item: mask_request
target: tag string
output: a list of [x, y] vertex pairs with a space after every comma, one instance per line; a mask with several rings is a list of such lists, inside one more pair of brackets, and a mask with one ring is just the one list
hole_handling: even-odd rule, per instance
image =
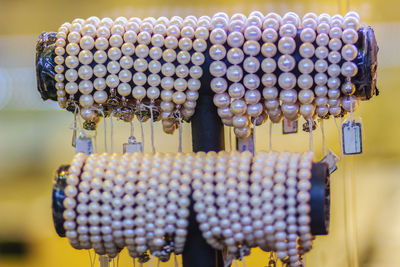
[[232, 152], [232, 129], [231, 127], [227, 127], [228, 129], [229, 146], [230, 152]]
[[272, 121], [270, 121], [269, 130], [269, 151], [272, 151]]
[[[98, 108], [99, 109], [95, 109], [102, 115], [103, 119], [104, 125], [104, 149], [106, 153], [108, 153], [107, 142], [107, 125], [106, 120], [107, 122], [106, 117], [104, 111], [102, 109]], [[97, 147], [97, 144], [96, 142], [96, 146]], [[96, 148], [96, 150], [98, 149]]]
[[338, 135], [339, 144], [340, 148], [340, 154], [342, 158], [343, 156], [343, 150], [342, 145], [341, 132], [338, 125], [337, 120], [336, 116], [335, 118], [334, 116], [334, 122], [337, 129]]
[[178, 110], [177, 115], [178, 113], [179, 130], [179, 139], [178, 152], [181, 153], [182, 151], [182, 138], [183, 132], [182, 134], [183, 129], [182, 128], [182, 121], [180, 112]]
[[156, 154], [156, 149], [154, 145], [154, 123], [153, 104], [152, 104], [149, 106], [148, 106], [144, 104], [140, 104], [143, 106], [149, 109], [150, 111], [150, 116], [151, 122], [150, 126], [151, 138], [151, 149], [154, 155], [155, 152]]
[[256, 152], [256, 118], [254, 118], [253, 125], [252, 133], [253, 135], [253, 154], [257, 153]]
[[322, 139], [322, 153], [324, 157], [326, 154], [325, 142], [326, 142], [325, 136], [324, 121], [321, 117], [320, 122], [321, 133]]
[[313, 151], [313, 123], [312, 119], [308, 119], [309, 135], [309, 147], [310, 151]]
[[114, 153], [114, 135], [113, 137], [114, 133], [113, 120], [113, 116], [114, 110], [110, 115], [110, 132], [111, 132], [110, 136], [111, 140], [110, 141], [110, 145], [111, 153]]
[[141, 138], [143, 146], [143, 150], [142, 152], [144, 151], [145, 143], [144, 136], [143, 123], [141, 118], [139, 116], [139, 120], [141, 129]]
[[179, 267], [179, 265], [177, 260], [177, 256], [178, 255], [174, 254], [174, 259], [175, 267]]

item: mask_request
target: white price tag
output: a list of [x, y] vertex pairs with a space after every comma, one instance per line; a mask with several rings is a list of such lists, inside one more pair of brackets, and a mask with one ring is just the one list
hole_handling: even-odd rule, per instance
[[129, 137], [128, 142], [123, 144], [123, 153], [130, 153], [143, 152], [143, 147], [141, 142], [137, 142], [135, 137], [134, 136], [130, 136], [132, 137]]
[[289, 134], [298, 133], [298, 121], [291, 121], [284, 118], [282, 122], [282, 133], [285, 134]]
[[342, 124], [342, 134], [343, 150], [343, 154], [346, 155], [361, 154], [362, 152], [362, 141], [361, 124], [362, 123], [353, 121], [348, 121]]
[[123, 146], [123, 153], [130, 153], [143, 152], [143, 148], [141, 143], [139, 142], [135, 143], [124, 143]]
[[83, 153], [88, 155], [93, 154], [93, 146], [92, 139], [89, 137], [85, 137], [85, 136], [83, 137], [78, 137], [76, 140], [76, 153]]

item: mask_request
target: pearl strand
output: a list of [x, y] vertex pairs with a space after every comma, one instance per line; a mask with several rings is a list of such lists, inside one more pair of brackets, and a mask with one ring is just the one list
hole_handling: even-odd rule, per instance
[[[291, 15], [293, 13], [287, 13], [282, 19], [281, 25], [279, 32], [280, 37], [278, 44], [278, 49], [281, 54], [277, 63], [279, 68], [283, 73], [279, 75], [278, 81], [279, 85], [283, 90], [279, 95], [285, 94], [284, 91], [293, 89], [296, 85], [297, 79], [291, 71], [295, 68], [296, 62], [294, 58], [291, 54], [295, 53], [296, 48], [296, 44], [294, 38], [297, 33], [296, 23], [297, 19]], [[298, 105], [292, 98], [280, 97], [282, 101], [281, 109], [285, 118], [291, 121], [297, 120]]]
[[344, 28], [342, 36], [341, 36], [345, 46], [342, 47], [341, 54], [343, 58], [346, 62], [342, 64], [341, 73], [345, 78], [345, 82], [341, 88], [342, 92], [345, 96], [343, 97], [341, 101], [343, 109], [348, 112], [353, 112], [357, 109], [359, 101], [354, 95], [356, 89], [354, 85], [351, 80], [358, 72], [358, 67], [352, 61], [357, 58], [358, 53], [357, 48], [355, 44], [358, 40], [358, 32], [360, 23], [358, 14], [354, 12], [350, 12], [345, 15], [343, 23]]
[[78, 191], [77, 187], [79, 183], [82, 167], [87, 156], [83, 153], [79, 153], [75, 155], [72, 161], [69, 169], [69, 173], [66, 181], [67, 185], [64, 191], [66, 197], [63, 203], [65, 210], [63, 214], [64, 221], [64, 228], [66, 231], [66, 236], [73, 247], [79, 247], [78, 234], [76, 230], [76, 225], [75, 220], [79, 215], [77, 217], [77, 211], [74, 209], [78, 206], [76, 200], [78, 195]]

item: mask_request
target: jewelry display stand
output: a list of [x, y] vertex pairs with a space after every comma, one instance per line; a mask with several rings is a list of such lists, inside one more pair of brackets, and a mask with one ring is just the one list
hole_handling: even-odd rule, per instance
[[[213, 101], [214, 94], [209, 85], [212, 79], [209, 68], [212, 61], [207, 50], [204, 54], [206, 63], [202, 64], [203, 75], [200, 79], [201, 86], [195, 112], [191, 119], [193, 152], [221, 151], [225, 149], [224, 140], [224, 128]], [[376, 82], [377, 55], [378, 49], [373, 30], [369, 27], [363, 27], [358, 31], [359, 37], [356, 46], [358, 50], [358, 56], [353, 62], [358, 66], [358, 74], [351, 79], [356, 88], [354, 96], [363, 100], [369, 100], [373, 95], [377, 95]], [[330, 215], [330, 178], [327, 163], [313, 163], [309, 204], [311, 208], [310, 214], [311, 220], [311, 235], [328, 235]], [[191, 200], [188, 231], [183, 256], [183, 267], [220, 267], [224, 266], [222, 251], [218, 251], [211, 247], [203, 237], [198, 225], [193, 207], [193, 199]], [[50, 100], [57, 101], [57, 89], [56, 91], [54, 52], [57, 33], [48, 32], [41, 35], [36, 48], [36, 58], [38, 90], [44, 100]], [[54, 224], [57, 234], [61, 237], [65, 237], [63, 214], [64, 210], [63, 203], [65, 196], [64, 192], [69, 166], [65, 165], [58, 168], [53, 191], [53, 203], [52, 207]], [[297, 63], [302, 59], [297, 52], [293, 55]], [[101, 266], [105, 266], [105, 262], [100, 261]], [[297, 77], [300, 73], [293, 72]], [[299, 40], [300, 31], [296, 39]], [[263, 58], [259, 57], [260, 63]], [[261, 72], [257, 75], [262, 76]]]

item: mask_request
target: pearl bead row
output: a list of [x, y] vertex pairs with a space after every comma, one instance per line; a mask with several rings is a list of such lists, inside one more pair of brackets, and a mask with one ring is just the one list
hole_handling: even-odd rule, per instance
[[[279, 259], [283, 260], [288, 258], [291, 266], [298, 266], [299, 258], [312, 248], [312, 238], [310, 230], [310, 183], [313, 155], [310, 151], [302, 155], [295, 153], [260, 152], [253, 155], [249, 152], [221, 152], [174, 154], [147, 154], [139, 153], [119, 155], [115, 154], [93, 154], [89, 156], [77, 154], [72, 161], [67, 179], [64, 219], [64, 227], [71, 245], [78, 249], [94, 249], [100, 255], [106, 254], [113, 258], [126, 246], [131, 256], [143, 262], [149, 259], [148, 252], [164, 261], [168, 260], [172, 252], [179, 254], [183, 252], [187, 233], [190, 199], [192, 195], [199, 228], [207, 242], [216, 249], [227, 249], [229, 259], [239, 259], [250, 253], [250, 248], [258, 246], [267, 251], [276, 251]], [[297, 251], [297, 240], [301, 246]]]
[[[264, 86], [262, 93], [264, 100], [264, 106], [272, 122], [279, 122], [283, 114], [287, 120], [296, 120], [300, 114], [307, 120], [315, 118], [316, 112], [321, 117], [325, 117], [331, 108], [331, 115], [338, 116], [349, 108], [350, 98], [346, 96], [346, 108], [341, 109], [341, 94], [337, 89], [340, 84], [339, 74], [343, 76], [350, 74], [350, 64], [353, 71], [358, 67], [352, 62], [339, 66], [342, 59], [340, 51], [342, 47], [342, 42], [349, 42], [357, 32], [360, 23], [355, 12], [350, 12], [345, 18], [323, 14], [319, 17], [312, 13], [305, 14], [302, 21], [296, 14], [290, 12], [281, 17], [273, 12], [262, 18], [262, 24], [256, 22], [260, 20], [260, 14], [253, 13], [248, 17], [238, 14], [233, 15], [230, 20], [226, 19], [227, 31], [222, 27], [213, 30], [210, 40], [213, 45], [209, 51], [211, 59], [217, 60], [210, 65], [210, 74], [214, 77], [211, 83], [211, 88], [215, 92], [214, 103], [218, 109], [218, 113], [225, 125], [235, 127], [235, 132], [238, 137], [247, 137], [251, 131], [247, 128], [252, 123], [246, 106], [255, 105], [259, 99], [248, 86], [254, 85], [258, 90], [259, 78], [250, 74], [259, 69], [260, 64], [264, 74], [261, 80]], [[261, 63], [252, 54], [243, 53], [242, 48], [250, 41], [262, 42], [261, 49], [258, 44], [249, 47], [255, 47], [255, 56], [259, 48], [264, 58]], [[354, 45], [346, 49], [347, 57], [355, 59], [357, 51]], [[254, 123], [265, 121], [267, 115], [258, 109], [250, 109], [260, 115]], [[299, 53], [302, 59], [297, 63], [291, 53]], [[293, 72], [298, 63], [300, 77], [296, 77]], [[331, 89], [329, 95], [333, 100], [329, 100], [325, 97], [328, 93], [327, 86]], [[346, 37], [342, 38], [342, 31], [352, 32]], [[276, 62], [274, 58], [279, 50], [280, 55]], [[247, 76], [239, 64], [243, 64], [243, 68], [247, 71]], [[295, 40], [302, 43], [297, 48]], [[316, 73], [315, 77], [311, 76], [315, 69]], [[248, 63], [255, 68], [250, 70]], [[314, 59], [318, 60], [314, 67]], [[250, 96], [244, 100], [242, 96]], [[326, 76], [327, 70], [331, 77]], [[249, 58], [244, 59], [244, 54]], [[277, 84], [281, 90], [277, 89]], [[296, 87], [300, 89], [298, 93]]]
[[[162, 114], [164, 130], [169, 133], [173, 132], [176, 126], [174, 114], [179, 110], [183, 119], [188, 121], [194, 113], [202, 71], [200, 66], [204, 61], [203, 53], [207, 47], [205, 40], [208, 36], [204, 19], [198, 23], [196, 18], [190, 15], [184, 19], [177, 17], [169, 19], [165, 18], [141, 20], [137, 18], [126, 19], [121, 17], [113, 21], [107, 18], [101, 20], [93, 16], [86, 20], [77, 19], [70, 23], [65, 23], [59, 28], [56, 44], [56, 78], [60, 106], [65, 108], [74, 103], [76, 94], [81, 95], [78, 102], [81, 109], [81, 115], [87, 121], [96, 121], [97, 109], [113, 110], [122, 107], [129, 107], [118, 116], [126, 116], [125, 112], [132, 113], [127, 120], [132, 119], [134, 110], [143, 110], [141, 103], [156, 105]], [[160, 88], [170, 91], [161, 95]], [[139, 112], [139, 119], [144, 120], [142, 112]], [[68, 93], [70, 97], [68, 101], [66, 97]], [[108, 93], [105, 88], [111, 89]]]

